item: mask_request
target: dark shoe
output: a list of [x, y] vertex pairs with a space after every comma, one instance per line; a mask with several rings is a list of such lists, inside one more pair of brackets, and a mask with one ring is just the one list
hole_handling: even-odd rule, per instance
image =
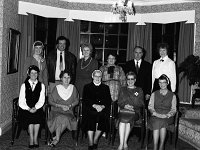
[[36, 148], [39, 148], [39, 144], [34, 144], [35, 149]]
[[34, 147], [34, 145], [29, 145], [28, 147], [31, 149], [35, 148]]
[[88, 150], [93, 150], [93, 146], [88, 146]]
[[93, 147], [93, 149], [97, 149], [98, 145], [96, 144], [94, 144]]

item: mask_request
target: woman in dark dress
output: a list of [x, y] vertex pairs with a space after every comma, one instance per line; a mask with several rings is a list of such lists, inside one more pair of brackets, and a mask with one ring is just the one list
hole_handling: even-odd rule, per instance
[[175, 115], [176, 111], [176, 97], [174, 93], [169, 90], [170, 88], [170, 81], [168, 77], [164, 74], [163, 74], [159, 77], [158, 81], [159, 81], [160, 90], [155, 91], [151, 96], [148, 108], [151, 113], [150, 121], [149, 122], [149, 126], [153, 131], [154, 146], [154, 150], [157, 150], [158, 148], [158, 142], [160, 138], [160, 141], [159, 150], [164, 150], [164, 145], [166, 134], [166, 130], [167, 126], [174, 123], [174, 119], [173, 116]]
[[33, 65], [29, 67], [27, 72], [28, 74], [28, 76], [24, 83], [22, 85], [20, 90], [19, 99], [19, 107], [20, 107], [19, 111], [19, 115], [20, 121], [22, 124], [23, 128], [28, 129], [30, 137], [29, 149], [30, 148], [39, 147], [38, 140], [38, 133], [40, 126], [41, 123], [44, 122], [44, 117], [42, 106], [44, 105], [45, 99], [45, 88], [44, 84], [38, 81], [39, 72], [40, 72], [38, 67]]
[[142, 89], [134, 85], [136, 81], [136, 76], [134, 72], [129, 72], [126, 76], [127, 85], [126, 87], [122, 87], [120, 91], [119, 96], [118, 104], [120, 109], [119, 114], [119, 128], [120, 144], [118, 148], [118, 150], [128, 150], [128, 146], [127, 143], [128, 137], [133, 126], [134, 122], [138, 120], [140, 115], [140, 108], [143, 107], [144, 107], [144, 97]]
[[108, 132], [109, 128], [109, 119], [111, 103], [111, 98], [109, 88], [107, 85], [101, 83], [102, 76], [102, 72], [99, 70], [95, 70], [92, 74], [93, 82], [90, 83], [84, 86], [83, 95], [83, 124], [82, 126], [84, 131], [87, 131], [89, 140], [89, 145], [88, 149], [90, 150], [97, 149], [97, 146], [99, 138], [102, 132]]
[[94, 70], [98, 69], [98, 61], [94, 59], [91, 57], [93, 50], [93, 48], [91, 44], [89, 43], [85, 43], [81, 45], [81, 49], [83, 56], [83, 58], [79, 60], [77, 65], [76, 72], [76, 80], [75, 84], [79, 93], [80, 97], [81, 100], [82, 98], [82, 94], [84, 85], [85, 85], [89, 83], [93, 81], [92, 80], [91, 75]]

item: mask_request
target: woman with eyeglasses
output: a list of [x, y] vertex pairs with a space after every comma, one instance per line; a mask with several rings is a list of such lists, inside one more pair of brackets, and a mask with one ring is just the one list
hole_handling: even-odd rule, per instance
[[[158, 79], [158, 81], [160, 89], [152, 93], [149, 104], [148, 108], [151, 113], [149, 124], [150, 129], [153, 130], [153, 134], [154, 148], [153, 150], [164, 150], [165, 136], [166, 138], [167, 129], [166, 131], [167, 126], [173, 124], [174, 122], [174, 116], [176, 112], [176, 98], [175, 94], [171, 91], [169, 90], [170, 88], [170, 81], [168, 77], [164, 74], [162, 74]], [[160, 143], [158, 147], [158, 140], [159, 142]]]
[[144, 97], [143, 92], [141, 88], [135, 86], [136, 78], [136, 74], [133, 72], [129, 72], [128, 74], [127, 72], [126, 79], [127, 85], [126, 87], [122, 87], [120, 90], [119, 96], [118, 103], [120, 109], [119, 114], [119, 128], [120, 146], [119, 144], [118, 150], [128, 150], [128, 138], [131, 130], [133, 126], [134, 122], [138, 120], [140, 115], [141, 115], [140, 112], [141, 107], [144, 107]]

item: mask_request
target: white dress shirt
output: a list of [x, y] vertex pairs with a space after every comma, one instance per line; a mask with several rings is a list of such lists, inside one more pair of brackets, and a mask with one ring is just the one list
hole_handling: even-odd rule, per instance
[[[23, 109], [23, 110], [27, 110], [31, 109], [31, 107], [30, 109], [26, 102], [25, 94], [25, 90], [26, 86], [25, 88], [25, 83], [23, 83], [20, 90], [19, 99], [19, 107]], [[42, 88], [40, 94], [39, 100], [38, 101], [35, 105], [36, 110], [37, 109], [41, 108], [44, 104], [45, 100], [45, 87], [43, 83], [41, 83]], [[37, 83], [38, 83], [37, 79], [34, 83], [30, 81], [30, 78], [28, 81], [31, 87], [33, 87], [32, 90], [34, 90]]]
[[[167, 56], [163, 57], [165, 58], [161, 58], [159, 59], [154, 61], [152, 69], [152, 90], [153, 88], [153, 87], [155, 79], [157, 79], [163, 74], [167, 75], [171, 83], [171, 88], [172, 92], [175, 92], [176, 88], [176, 69], [174, 61], [172, 60]], [[160, 61], [163, 60], [165, 61]]]
[[[55, 79], [56, 80], [60, 80], [60, 76], [59, 78], [61, 72], [60, 67], [60, 56], [61, 50], [60, 52], [57, 48], [57, 53], [56, 66]], [[65, 65], [64, 61], [65, 63], [64, 55], [64, 51], [62, 51], [62, 59], [63, 63], [62, 62], [63, 66], [63, 71], [65, 69]]]
[[138, 60], [134, 59], [135, 64], [135, 68], [138, 61], [138, 67], [140, 68], [142, 60], [141, 59], [137, 61]]

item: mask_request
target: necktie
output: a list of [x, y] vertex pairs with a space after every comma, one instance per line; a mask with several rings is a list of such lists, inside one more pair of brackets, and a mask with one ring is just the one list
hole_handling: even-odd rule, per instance
[[62, 52], [60, 52], [60, 69], [62, 72], [63, 68], [63, 63]]
[[136, 67], [136, 71], [138, 74], [139, 68], [138, 62], [137, 60]]

